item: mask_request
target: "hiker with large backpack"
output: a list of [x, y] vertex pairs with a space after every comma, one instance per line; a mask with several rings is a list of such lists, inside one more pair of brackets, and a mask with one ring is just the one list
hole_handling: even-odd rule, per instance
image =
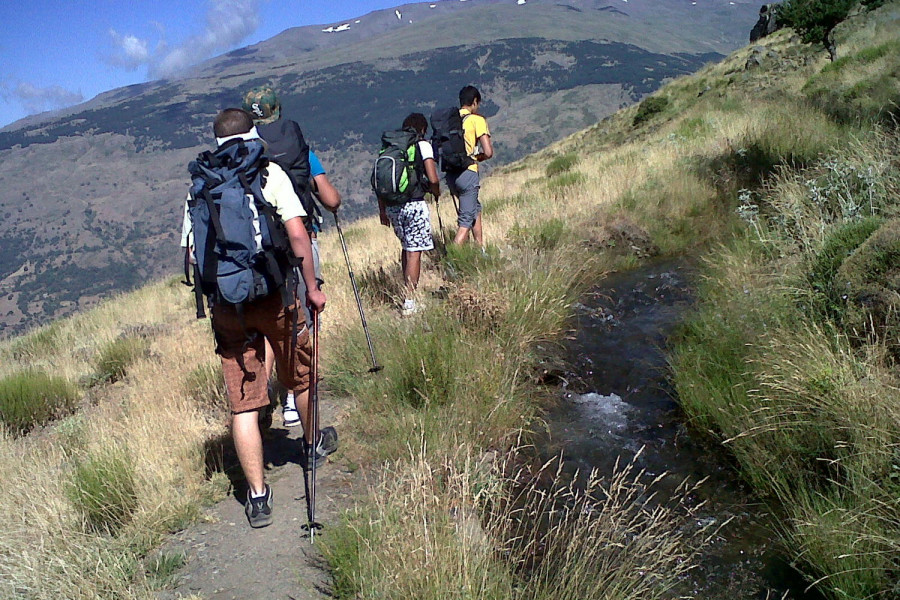
[[483, 251], [484, 245], [481, 214], [482, 208], [479, 198], [480, 182], [479, 163], [494, 157], [490, 131], [486, 120], [479, 112], [481, 105], [481, 94], [475, 86], [467, 85], [459, 91], [459, 108], [438, 109], [432, 114], [433, 144], [439, 157], [441, 169], [446, 175], [446, 180], [451, 193], [458, 198], [458, 229], [453, 242], [460, 245], [467, 240], [470, 232]]
[[[258, 423], [258, 412], [269, 404], [265, 366], [265, 339], [271, 343], [280, 381], [286, 388], [294, 390], [299, 403], [306, 401], [310, 383], [311, 350], [309, 330], [299, 315], [298, 305], [307, 304], [317, 313], [325, 307], [326, 299], [316, 281], [309, 238], [302, 222], [306, 213], [287, 174], [276, 164], [269, 162], [250, 113], [234, 107], [218, 113], [213, 127], [218, 147], [215, 151], [203, 153], [188, 166], [193, 180], [187, 203], [187, 234], [182, 236], [186, 252], [193, 255], [199, 317], [204, 316], [203, 297], [208, 301], [216, 343], [216, 352], [220, 355], [232, 418], [231, 427], [237, 455], [249, 487], [244, 510], [252, 527], [264, 527], [272, 522], [272, 490], [264, 480], [262, 438]], [[309, 431], [302, 446], [305, 457], [313, 460], [322, 435]], [[306, 286], [305, 298], [296, 298], [296, 276], [300, 275]]]
[[[321, 162], [307, 143], [297, 122], [283, 117], [281, 104], [274, 89], [267, 84], [249, 89], [243, 96], [243, 108], [252, 115], [259, 135], [267, 144], [271, 160], [280, 166], [288, 174], [307, 214], [303, 221], [310, 238], [316, 275], [319, 285], [324, 285], [317, 236], [321, 229], [323, 218], [319, 205], [335, 214], [342, 202], [340, 194], [330, 181]], [[292, 391], [288, 390], [282, 403], [282, 421], [285, 426], [291, 427], [301, 424], [300, 414]], [[274, 365], [270, 352], [267, 352], [267, 371], [270, 381]], [[311, 311], [305, 310], [307, 325], [313, 327]], [[297, 294], [303, 295], [302, 280]], [[329, 435], [333, 428], [329, 428]]]
[[418, 311], [415, 295], [420, 275], [422, 252], [434, 249], [429, 210], [424, 196], [429, 191], [437, 201], [440, 195], [439, 179], [432, 146], [425, 138], [428, 125], [426, 117], [420, 113], [410, 113], [403, 122], [401, 130], [385, 132], [382, 136], [382, 148], [374, 164], [371, 181], [378, 203], [380, 220], [383, 225], [392, 227], [402, 246], [400, 259], [406, 287], [406, 297], [400, 314], [407, 316]]

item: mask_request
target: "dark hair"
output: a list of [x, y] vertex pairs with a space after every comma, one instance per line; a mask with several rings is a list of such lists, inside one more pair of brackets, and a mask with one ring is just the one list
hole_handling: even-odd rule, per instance
[[412, 128], [419, 134], [423, 135], [427, 132], [428, 124], [426, 117], [423, 114], [414, 112], [408, 115], [403, 122], [402, 129], [407, 129]]
[[471, 106], [476, 100], [480, 102], [481, 100], [481, 95], [477, 88], [471, 85], [467, 85], [460, 90], [459, 95], [459, 100], [460, 106]]
[[219, 138], [250, 132], [254, 125], [252, 115], [246, 111], [238, 108], [229, 108], [221, 111], [216, 117], [213, 125], [214, 135]]

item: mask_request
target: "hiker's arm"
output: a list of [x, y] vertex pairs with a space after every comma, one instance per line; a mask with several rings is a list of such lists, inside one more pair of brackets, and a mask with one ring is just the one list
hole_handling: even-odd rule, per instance
[[382, 199], [378, 198], [377, 200], [378, 202], [380, 223], [385, 226], [390, 226], [391, 224], [389, 219], [386, 213], [385, 205]]
[[326, 174], [322, 174], [312, 177], [313, 190], [316, 194], [320, 203], [328, 210], [334, 213], [340, 207], [342, 200], [341, 196], [337, 189], [331, 183]]
[[324, 309], [326, 299], [324, 293], [319, 289], [315, 274], [310, 238], [306, 231], [302, 218], [297, 217], [286, 221], [285, 225], [292, 250], [296, 257], [302, 259], [301, 268], [301, 274], [307, 288], [307, 298], [310, 305], [320, 311]]
[[436, 200], [440, 195], [440, 182], [436, 167], [436, 163], [434, 159], [425, 159], [424, 162], [425, 171], [430, 185], [430, 191]]
[[481, 152], [474, 157], [479, 162], [487, 160], [493, 157], [493, 151], [490, 134], [484, 134], [478, 138], [478, 143], [481, 148]]

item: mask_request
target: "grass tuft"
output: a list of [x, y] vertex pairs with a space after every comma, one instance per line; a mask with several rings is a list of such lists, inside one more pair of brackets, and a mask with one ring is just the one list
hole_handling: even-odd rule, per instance
[[114, 445], [107, 445], [100, 449], [91, 451], [76, 460], [69, 484], [68, 491], [69, 501], [83, 513], [86, 526], [90, 531], [111, 534], [115, 534], [131, 521], [134, 512], [138, 505], [137, 489], [133, 462], [125, 449]]
[[129, 368], [139, 359], [149, 355], [149, 342], [142, 337], [119, 337], [100, 348], [96, 361], [95, 368], [94, 380], [103, 383], [113, 383], [122, 379], [126, 376]]
[[26, 433], [36, 426], [44, 425], [54, 419], [72, 412], [75, 408], [79, 398], [78, 390], [66, 380], [37, 370], [27, 370], [0, 379], [0, 421], [13, 432], [21, 435]]

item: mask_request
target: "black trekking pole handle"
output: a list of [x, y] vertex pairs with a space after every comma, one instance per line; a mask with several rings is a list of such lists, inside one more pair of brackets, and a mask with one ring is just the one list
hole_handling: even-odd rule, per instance
[[337, 212], [334, 212], [333, 215], [347, 266], [348, 272], [358, 309], [367, 342], [372, 364], [369, 372], [377, 372], [383, 369], [383, 366], [378, 365], [372, 340], [370, 335], [361, 300], [358, 288], [352, 268], [347, 247]]

